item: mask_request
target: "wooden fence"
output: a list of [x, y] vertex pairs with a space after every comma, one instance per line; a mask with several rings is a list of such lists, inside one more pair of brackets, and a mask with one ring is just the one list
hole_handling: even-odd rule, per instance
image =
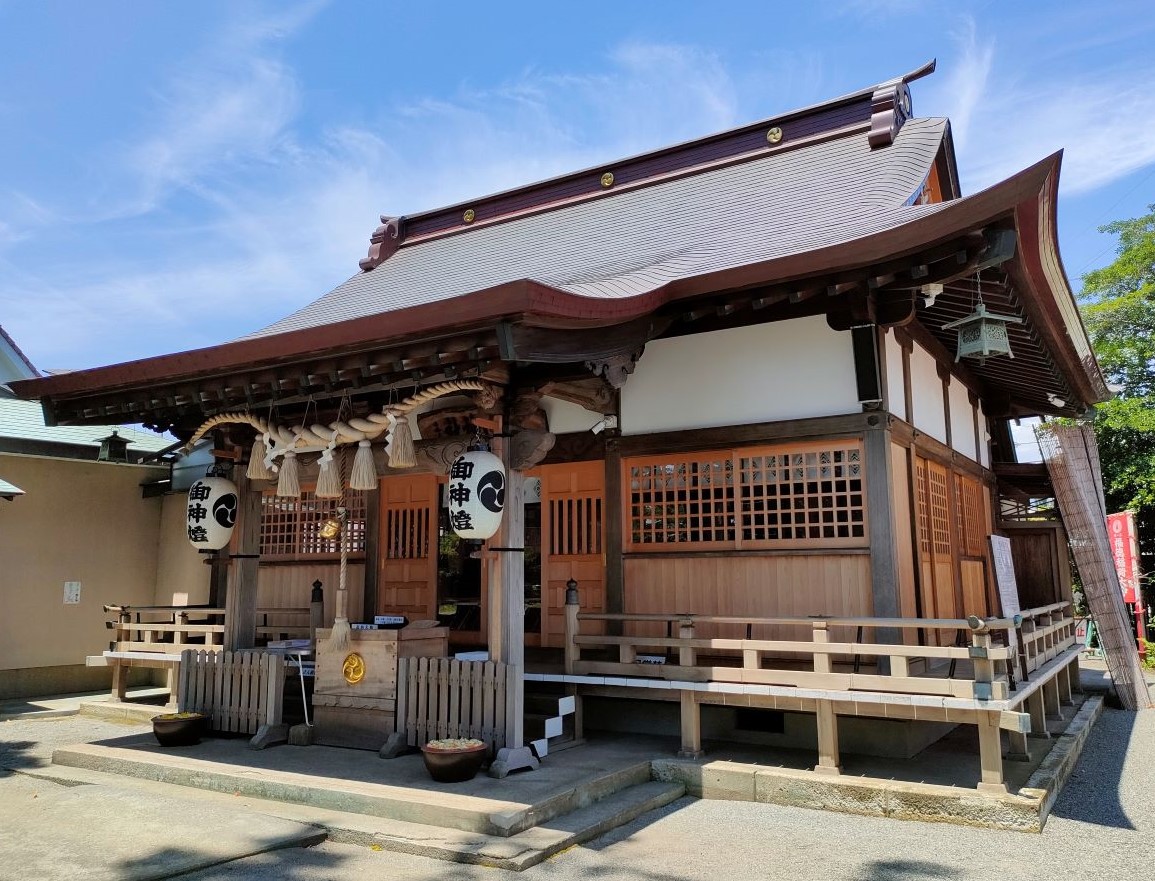
[[230, 652], [185, 650], [181, 655], [178, 696], [178, 709], [183, 712], [202, 712], [212, 716], [211, 729], [222, 732], [255, 734], [261, 725], [280, 725], [282, 720], [284, 661], [283, 656], [257, 651]]
[[489, 661], [460, 661], [448, 658], [402, 657], [398, 659], [398, 673], [396, 714], [398, 734], [403, 734], [405, 744], [417, 747], [433, 739], [450, 738], [475, 738], [486, 742], [492, 753], [506, 745], [507, 696], [513, 693], [512, 677], [517, 670], [505, 664]]

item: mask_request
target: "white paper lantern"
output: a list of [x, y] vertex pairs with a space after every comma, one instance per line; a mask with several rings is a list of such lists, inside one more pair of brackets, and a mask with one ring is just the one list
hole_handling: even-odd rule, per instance
[[500, 526], [505, 500], [506, 475], [502, 462], [496, 455], [484, 450], [470, 450], [458, 457], [450, 468], [447, 495], [450, 526], [459, 537], [471, 539], [486, 539], [492, 536]]
[[206, 550], [221, 549], [229, 543], [236, 520], [238, 507], [238, 493], [236, 485], [224, 478], [216, 477], [205, 477], [194, 482], [189, 489], [186, 521], [188, 539], [195, 548]]

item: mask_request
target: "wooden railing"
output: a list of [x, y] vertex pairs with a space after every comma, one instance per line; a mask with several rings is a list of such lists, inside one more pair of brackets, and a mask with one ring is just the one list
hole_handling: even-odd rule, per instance
[[270, 607], [256, 609], [257, 619], [256, 633], [258, 644], [264, 644], [270, 640], [311, 638], [310, 622], [311, 614], [311, 607], [292, 607], [284, 608]]
[[183, 647], [187, 645], [218, 651], [223, 645], [225, 609], [201, 606], [128, 606], [106, 605], [104, 611], [117, 614], [117, 620], [106, 622], [106, 626], [114, 631], [114, 651], [146, 652], [151, 651], [179, 654]]
[[[567, 674], [655, 678], [693, 682], [730, 682], [847, 691], [851, 690], [1005, 700], [1024, 678], [1074, 644], [1074, 620], [1067, 602], [1025, 611], [1016, 619], [940, 619], [811, 617], [748, 618], [686, 614], [621, 614], [581, 613], [576, 605], [567, 605], [565, 662]], [[748, 633], [756, 626], [792, 627], [805, 633], [797, 639], [698, 638], [694, 631], [699, 624], [729, 625]], [[581, 621], [633, 623], [654, 622], [667, 624], [667, 637], [586, 635], [579, 632]], [[862, 638], [886, 630], [927, 634], [932, 631], [954, 631], [960, 634], [959, 646], [911, 645]], [[581, 653], [594, 648], [617, 655], [616, 659], [587, 659]], [[831, 639], [834, 627], [857, 633], [851, 641]], [[655, 655], [659, 663], [639, 663], [639, 656]], [[864, 659], [873, 662], [874, 671], [864, 672]], [[1001, 632], [1001, 646], [992, 638]]]
[[[1072, 683], [1077, 684], [1077, 647], [1069, 602], [1027, 610], [1012, 618], [933, 619], [828, 617], [747, 618], [689, 614], [617, 614], [581, 613], [574, 585], [567, 591], [564, 681], [573, 687], [614, 688], [659, 686], [681, 702], [682, 755], [701, 754], [700, 704], [736, 691], [750, 704], [816, 713], [820, 773], [839, 773], [838, 715], [859, 715], [970, 723], [978, 726], [982, 789], [1005, 792], [1000, 731], [1007, 730], [1014, 754], [1028, 754], [1027, 734], [1046, 736], [1046, 719], [1062, 716], [1062, 706], [1071, 704]], [[604, 622], [623, 630], [665, 624], [666, 636], [582, 634], [581, 623]], [[797, 639], [752, 639], [753, 628], [766, 625], [797, 630]], [[735, 638], [696, 636], [698, 625], [709, 625], [713, 633], [731, 626], [743, 635]], [[930, 645], [943, 631], [958, 633], [957, 645]]]

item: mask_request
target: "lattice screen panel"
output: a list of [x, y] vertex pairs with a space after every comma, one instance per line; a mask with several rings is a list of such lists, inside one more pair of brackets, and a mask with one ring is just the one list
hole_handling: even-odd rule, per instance
[[417, 503], [411, 506], [390, 507], [384, 512], [385, 520], [385, 551], [387, 559], [423, 559], [428, 557], [430, 553], [431, 528], [433, 513], [429, 505]]
[[338, 558], [340, 550], [339, 539], [322, 539], [319, 535], [320, 526], [323, 521], [336, 515], [338, 507], [343, 504], [348, 513], [347, 528], [350, 554], [363, 555], [365, 550], [365, 501], [363, 493], [352, 493], [345, 500], [317, 499], [311, 491], [303, 491], [300, 498], [284, 498], [269, 494], [263, 495], [260, 542], [261, 559]]
[[550, 556], [583, 555], [602, 554], [602, 499], [600, 494], [592, 494], [550, 499], [550, 521], [549, 552]]
[[951, 553], [951, 541], [949, 511], [948, 474], [945, 468], [935, 463], [928, 463], [927, 474], [927, 482], [929, 489], [929, 499], [931, 534], [935, 556], [949, 557]]
[[799, 444], [658, 457], [637, 457], [624, 460], [627, 519], [626, 547], [630, 550], [659, 550], [672, 545], [679, 549], [767, 548], [808, 546], [863, 546], [867, 543], [861, 444], [854, 442]]
[[982, 487], [978, 481], [960, 474], [956, 474], [956, 511], [961, 554], [970, 557], [983, 557], [986, 532], [983, 514], [983, 504]]
[[865, 537], [865, 516], [860, 449], [848, 448], [743, 456], [738, 458], [743, 534], [743, 541], [768, 542], [788, 540], [861, 539]]

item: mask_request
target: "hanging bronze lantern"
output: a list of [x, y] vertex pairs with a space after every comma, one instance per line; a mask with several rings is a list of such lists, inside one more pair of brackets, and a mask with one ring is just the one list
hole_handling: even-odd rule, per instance
[[1017, 317], [987, 312], [985, 305], [980, 299], [975, 308], [975, 312], [961, 319], [943, 325], [943, 329], [957, 329], [957, 346], [956, 363], [964, 357], [977, 357], [981, 365], [989, 357], [1004, 355], [1013, 359], [1006, 324], [1021, 324], [1023, 320]]
[[127, 448], [130, 442], [127, 438], [121, 437], [115, 429], [109, 436], [99, 439], [100, 445], [97, 461], [105, 462], [126, 463], [128, 459]]

